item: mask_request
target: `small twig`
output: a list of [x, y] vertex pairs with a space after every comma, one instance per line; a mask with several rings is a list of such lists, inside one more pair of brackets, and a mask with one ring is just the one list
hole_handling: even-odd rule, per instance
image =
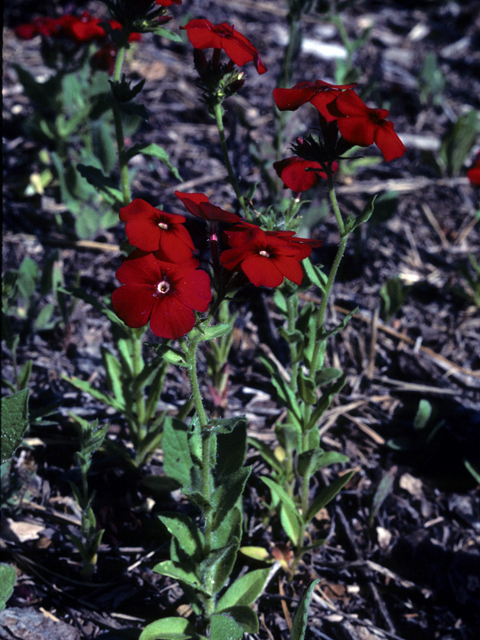
[[446, 249], [450, 249], [450, 244], [447, 239], [445, 235], [433, 213], [430, 207], [427, 203], [421, 203], [422, 209], [428, 221], [439, 237], [443, 248]]

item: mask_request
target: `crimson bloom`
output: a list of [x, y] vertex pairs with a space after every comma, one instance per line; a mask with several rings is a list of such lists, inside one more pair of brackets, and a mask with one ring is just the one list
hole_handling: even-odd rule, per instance
[[189, 21], [187, 25], [180, 28], [187, 31], [188, 38], [195, 49], [223, 49], [227, 55], [236, 65], [240, 67], [251, 61], [253, 61], [258, 73], [261, 74], [265, 73], [267, 69], [261, 60], [258, 52], [250, 40], [237, 31], [227, 23], [222, 23], [214, 26], [208, 19], [194, 19]]
[[403, 155], [406, 149], [402, 142], [394, 130], [393, 123], [385, 120], [389, 113], [386, 109], [369, 109], [352, 89], [339, 94], [332, 108], [332, 112], [338, 110], [338, 128], [343, 138], [349, 143], [365, 147], [375, 143], [380, 149], [386, 161], [390, 161]]
[[[321, 165], [317, 162], [304, 160], [296, 156], [292, 156], [272, 164], [277, 174], [284, 183], [284, 188], [289, 188], [296, 192], [302, 192], [307, 190], [316, 185], [320, 177], [327, 180], [327, 176]], [[338, 163], [333, 161], [332, 166], [333, 173], [338, 169]], [[309, 171], [306, 169], [314, 169]]]
[[303, 278], [303, 272], [300, 261], [309, 256], [312, 250], [311, 246], [302, 242], [292, 242], [292, 238], [275, 232], [267, 233], [254, 225], [243, 223], [224, 231], [231, 248], [222, 252], [220, 257], [221, 263], [227, 270], [242, 270], [249, 280], [256, 286], [276, 287], [283, 283], [284, 277], [299, 285]]
[[129, 255], [117, 271], [116, 276], [123, 285], [112, 293], [112, 301], [115, 312], [129, 327], [136, 328], [145, 326], [149, 321], [152, 332], [159, 337], [170, 339], [177, 339], [189, 332], [195, 324], [194, 310], [203, 312], [207, 310], [212, 297], [209, 276], [205, 271], [197, 270], [199, 262], [194, 259], [179, 264], [163, 261], [157, 253], [146, 253], [137, 249]]
[[[94, 17], [87, 12], [83, 12], [80, 17], [75, 16], [70, 14], [66, 14], [59, 18], [52, 18], [42, 17], [36, 18], [30, 23], [19, 25], [15, 30], [15, 34], [22, 39], [29, 40], [38, 35], [49, 37], [66, 37], [78, 44], [87, 43], [93, 41], [101, 41], [106, 39], [107, 35], [104, 29], [99, 24], [105, 21]], [[132, 33], [129, 38], [129, 42], [137, 41], [141, 41], [141, 34], [137, 33]], [[114, 20], [110, 20], [109, 23], [113, 29], [121, 29], [121, 24]]]
[[135, 199], [128, 206], [120, 208], [120, 220], [126, 223], [126, 233], [130, 243], [143, 251], [155, 251], [160, 250], [163, 259], [169, 261], [178, 263], [190, 260], [195, 249], [193, 242], [190, 235], [183, 225], [186, 220], [184, 216], [165, 212], [154, 207], [142, 199]]
[[471, 168], [467, 172], [467, 176], [471, 184], [475, 186], [480, 186], [480, 152], [476, 158], [474, 163]]
[[327, 105], [334, 101], [343, 91], [355, 87], [356, 83], [344, 85], [335, 85], [319, 80], [313, 82], [305, 81], [297, 84], [293, 87], [289, 89], [285, 88], [278, 88], [273, 91], [274, 100], [279, 110], [283, 111], [288, 110], [295, 111], [302, 105], [309, 102], [330, 122], [337, 118], [327, 110]]
[[239, 216], [223, 209], [210, 203], [209, 199], [206, 195], [199, 193], [186, 193], [175, 191], [175, 195], [179, 198], [190, 213], [209, 222], [217, 222], [236, 223], [240, 222]]

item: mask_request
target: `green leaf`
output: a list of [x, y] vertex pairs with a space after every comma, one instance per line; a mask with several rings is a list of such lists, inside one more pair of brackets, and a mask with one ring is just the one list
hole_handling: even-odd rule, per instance
[[234, 537], [240, 540], [242, 533], [242, 510], [237, 506], [229, 511], [216, 530], [212, 532], [212, 540], [211, 545], [213, 549], [218, 549], [226, 546], [230, 540]]
[[145, 346], [147, 346], [151, 348], [167, 362], [175, 365], [184, 367], [188, 366], [185, 358], [184, 353], [167, 345], [163, 344], [158, 344], [147, 342], [145, 342]]
[[62, 378], [78, 389], [89, 394], [93, 397], [107, 405], [110, 406], [119, 411], [124, 411], [125, 406], [112, 396], [107, 395], [93, 387], [88, 381], [84, 381], [74, 377], [70, 378], [64, 374], [62, 374]]
[[213, 614], [211, 621], [210, 636], [211, 640], [242, 640], [244, 633], [243, 628], [237, 624], [237, 623], [233, 618], [226, 614]]
[[22, 368], [19, 374], [18, 379], [18, 386], [19, 390], [24, 390], [28, 386], [31, 376], [33, 364], [33, 360], [28, 360]]
[[147, 625], [140, 635], [139, 640], [190, 640], [198, 637], [195, 629], [186, 619], [179, 617], [168, 617], [156, 621]]
[[155, 143], [148, 144], [138, 144], [133, 146], [125, 152], [127, 161], [136, 155], [141, 154], [146, 155], [160, 159], [180, 182], [183, 182], [177, 168], [170, 162], [168, 154], [163, 147]]
[[233, 330], [233, 326], [229, 323], [222, 323], [214, 325], [208, 326], [202, 333], [201, 341], [212, 340], [224, 336], [228, 334]]
[[345, 226], [345, 232], [349, 233], [353, 231], [363, 224], [369, 221], [373, 213], [374, 209], [375, 201], [378, 194], [374, 194], [368, 201], [361, 213], [356, 217], [349, 217]]
[[105, 346], [101, 346], [101, 352], [102, 358], [109, 386], [116, 400], [125, 406], [125, 400], [123, 392], [122, 375], [122, 369], [120, 361]]
[[373, 211], [369, 221], [369, 228], [386, 222], [392, 218], [398, 208], [399, 196], [397, 191], [391, 190], [393, 191], [387, 191], [380, 194], [375, 201]]
[[154, 28], [150, 31], [155, 34], [163, 37], [175, 42], [181, 43], [182, 42], [182, 38], [176, 33], [168, 29], [164, 29], [166, 28], [159, 26]]
[[371, 511], [369, 519], [369, 524], [371, 526], [381, 506], [390, 492], [392, 488], [398, 468], [394, 465], [388, 472], [384, 474], [376, 490], [373, 498]]
[[317, 387], [322, 385], [327, 384], [336, 380], [341, 376], [343, 372], [339, 369], [331, 367], [325, 367], [315, 373], [315, 383]]
[[298, 393], [302, 399], [306, 404], [311, 405], [315, 404], [317, 398], [315, 394], [315, 382], [311, 379], [306, 377], [302, 369], [299, 368], [297, 379]]
[[188, 435], [189, 429], [183, 422], [169, 416], [167, 416], [164, 425], [164, 431], [162, 441], [162, 446], [164, 454], [164, 469], [166, 474], [179, 482], [181, 486], [188, 489], [191, 484], [191, 472], [193, 464], [189, 448]]
[[232, 538], [227, 546], [219, 549], [212, 550], [199, 567], [198, 573], [202, 576], [202, 583], [208, 584], [212, 593], [218, 593], [225, 584], [233, 569], [237, 555], [240, 542], [240, 538]]
[[210, 419], [208, 425], [211, 433], [224, 434], [228, 434], [232, 432], [241, 424], [246, 424], [246, 417], [242, 415], [231, 418], [219, 419]]
[[306, 523], [310, 522], [315, 515], [323, 508], [334, 499], [341, 490], [350, 480], [356, 472], [353, 470], [345, 474], [336, 478], [329, 486], [324, 488], [315, 498], [308, 511], [305, 518]]
[[319, 461], [325, 452], [320, 448], [315, 448], [309, 450], [302, 453], [298, 456], [297, 465], [297, 471], [300, 476], [303, 477], [307, 476], [309, 478], [318, 470], [319, 466]]
[[213, 531], [218, 528], [231, 510], [234, 508], [242, 494], [247, 480], [251, 471], [251, 467], [245, 467], [238, 470], [234, 473], [228, 476], [223, 477], [221, 485], [217, 488], [214, 496], [216, 509], [215, 515], [212, 524]]
[[279, 402], [289, 409], [292, 416], [300, 427], [302, 427], [302, 418], [300, 409], [298, 405], [297, 399], [295, 394], [289, 386], [286, 380], [282, 376], [274, 374], [271, 379], [279, 397]]
[[307, 627], [308, 610], [310, 601], [314, 588], [320, 581], [320, 579], [316, 579], [309, 584], [302, 597], [295, 614], [292, 627], [291, 640], [304, 640]]
[[186, 515], [179, 513], [167, 513], [165, 512], [158, 515], [160, 520], [164, 525], [172, 536], [176, 538], [181, 548], [197, 563], [202, 559], [204, 540], [203, 534], [191, 519]]
[[217, 437], [217, 457], [214, 472], [217, 485], [220, 478], [230, 475], [242, 468], [245, 460], [247, 438], [246, 437], [246, 419], [235, 421], [234, 427], [230, 433], [219, 433]]
[[295, 547], [302, 543], [301, 536], [301, 526], [299, 522], [300, 514], [297, 510], [292, 508], [289, 504], [281, 503], [280, 506], [280, 522], [285, 532], [289, 539]]
[[169, 560], [157, 564], [153, 568], [154, 572], [173, 578], [192, 587], [196, 590], [206, 595], [211, 595], [203, 586], [198, 578], [193, 571]]
[[432, 406], [430, 402], [424, 398], [419, 401], [418, 407], [413, 423], [413, 427], [417, 430], [423, 429], [427, 424], [431, 416], [432, 412]]
[[472, 110], [467, 113], [460, 116], [453, 126], [446, 134], [443, 138], [440, 152], [440, 156], [447, 168], [448, 174], [454, 176], [458, 175], [467, 157], [474, 145], [479, 131], [479, 118], [476, 110]]
[[6, 604], [13, 592], [17, 577], [16, 571], [13, 566], [1, 563], [0, 566], [0, 611], [4, 609]]
[[307, 276], [312, 284], [316, 286], [324, 293], [326, 284], [329, 279], [319, 266], [312, 264], [309, 258], [305, 258], [302, 262], [303, 267]]
[[120, 204], [123, 203], [123, 197], [121, 192], [113, 180], [103, 174], [103, 172], [99, 168], [78, 163], [76, 167], [81, 176], [85, 178], [89, 183], [104, 194], [108, 196], [110, 202], [112, 203], [116, 202]]
[[298, 511], [294, 501], [286, 492], [281, 485], [276, 482], [271, 478], [263, 476], [260, 479], [269, 487], [272, 493], [277, 497], [281, 504], [286, 506], [289, 511], [289, 515], [294, 513], [297, 520], [299, 525], [303, 524], [302, 522], [302, 518]]
[[257, 449], [265, 461], [278, 473], [282, 473], [283, 467], [280, 461], [275, 457], [274, 453], [266, 443], [253, 437], [248, 437], [248, 443], [256, 449]]
[[251, 571], [245, 574], [233, 582], [217, 603], [216, 611], [221, 611], [234, 606], [247, 606], [253, 604], [258, 597], [262, 592], [270, 574], [270, 568]]
[[339, 393], [345, 384], [346, 380], [346, 376], [344, 373], [341, 378], [332, 384], [327, 391], [323, 393], [311, 415], [310, 420], [306, 428], [306, 431], [315, 428], [319, 419], [329, 407], [333, 397]]
[[244, 632], [252, 634], [258, 633], [259, 629], [258, 617], [251, 607], [247, 606], [234, 606], [221, 611], [216, 610], [215, 614], [226, 614], [235, 620], [238, 625], [242, 627]]
[[472, 476], [477, 483], [480, 484], [480, 470], [475, 468], [467, 459], [463, 460], [465, 466], [467, 470]]
[[273, 296], [274, 302], [278, 309], [285, 315], [287, 315], [288, 311], [287, 302], [285, 297], [281, 290], [278, 288], [276, 288]]
[[29, 389], [25, 389], [1, 399], [2, 426], [1, 433], [1, 464], [13, 456], [16, 450], [21, 443], [25, 432], [29, 426], [28, 413], [28, 407]]

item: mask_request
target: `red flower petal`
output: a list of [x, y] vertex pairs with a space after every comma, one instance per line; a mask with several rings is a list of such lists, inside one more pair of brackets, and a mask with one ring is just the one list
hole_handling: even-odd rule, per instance
[[256, 286], [276, 287], [282, 284], [284, 277], [275, 264], [274, 261], [266, 257], [261, 256], [257, 254], [257, 255], [246, 258], [241, 264], [241, 268], [249, 280]]
[[365, 147], [373, 144], [375, 135], [376, 127], [368, 117], [362, 116], [354, 116], [350, 117], [343, 117], [338, 119], [338, 128], [344, 139], [353, 144]]
[[156, 299], [156, 303], [152, 311], [150, 323], [150, 327], [153, 333], [160, 337], [168, 339], [178, 339], [190, 331], [193, 327], [195, 323], [195, 317], [193, 311], [174, 296], [167, 296]]
[[[282, 179], [285, 188], [289, 188], [297, 192], [302, 192], [308, 190], [317, 183], [319, 174], [323, 178], [327, 177], [325, 173], [321, 170], [321, 165], [316, 162], [307, 161], [294, 156], [282, 160], [272, 164], [278, 176]], [[319, 169], [319, 171], [306, 171], [307, 168]]]
[[273, 92], [273, 96], [278, 109], [282, 111], [287, 110], [297, 110], [302, 105], [311, 100], [317, 93], [317, 88], [315, 84], [310, 82], [304, 82], [296, 85], [292, 89], [276, 88]]
[[128, 284], [115, 290], [112, 295], [112, 302], [114, 310], [118, 317], [124, 321], [126, 325], [133, 328], [137, 328], [145, 326], [148, 322], [152, 312], [156, 299], [154, 286], [151, 284], [133, 285]]
[[387, 121], [383, 121], [382, 124], [379, 124], [375, 134], [375, 143], [381, 150], [386, 161], [388, 162], [401, 156], [405, 153], [406, 149], [404, 145], [396, 133], [395, 134], [393, 123]]
[[214, 25], [209, 21], [205, 19], [192, 19], [186, 25], [179, 28], [187, 30], [187, 35], [192, 45], [197, 49], [214, 48], [222, 49], [220, 36], [214, 31]]

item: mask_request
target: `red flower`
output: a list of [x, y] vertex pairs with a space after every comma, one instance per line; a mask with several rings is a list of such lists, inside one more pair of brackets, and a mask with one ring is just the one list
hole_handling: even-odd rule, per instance
[[168, 7], [172, 5], [173, 4], [177, 4], [177, 5], [181, 4], [182, 0], [155, 0], [156, 4], [159, 5], [166, 7]]
[[253, 61], [259, 74], [265, 73], [267, 69], [262, 62], [257, 50], [253, 45], [250, 40], [234, 29], [234, 27], [224, 23], [213, 25], [209, 20], [203, 19], [190, 20], [188, 24], [180, 28], [187, 30], [188, 37], [192, 45], [197, 49], [206, 49], [210, 48], [223, 49], [228, 56], [236, 65], [240, 67], [249, 62]]
[[274, 233], [267, 233], [254, 225], [244, 223], [225, 231], [231, 249], [223, 251], [220, 256], [221, 264], [228, 270], [242, 270], [249, 280], [256, 286], [276, 287], [283, 283], [284, 277], [299, 285], [303, 278], [303, 271], [299, 262], [311, 254], [311, 246], [293, 241], [291, 237]]
[[334, 101], [336, 97], [340, 95], [342, 91], [350, 89], [356, 86], [356, 83], [344, 85], [333, 85], [320, 80], [313, 82], [304, 81], [299, 83], [290, 89], [282, 88], [278, 88], [273, 91], [274, 100], [279, 110], [283, 111], [288, 110], [295, 111], [302, 105], [309, 102], [325, 117], [328, 122], [332, 121], [336, 119], [327, 109], [327, 105]]
[[[293, 156], [273, 163], [273, 167], [284, 184], [284, 188], [289, 188], [296, 192], [302, 192], [307, 190], [314, 186], [318, 181], [319, 177], [327, 179], [327, 175], [318, 162], [304, 160], [295, 156]], [[333, 161], [332, 166], [333, 173], [338, 169], [338, 163]], [[316, 169], [313, 171], [308, 171], [305, 169]]]
[[150, 321], [151, 332], [160, 337], [170, 339], [177, 339], [190, 331], [196, 322], [193, 310], [205, 312], [212, 298], [209, 276], [205, 271], [197, 270], [198, 261], [193, 259], [179, 264], [162, 261], [157, 254], [135, 250], [121, 265], [116, 274], [119, 281], [124, 285], [113, 292], [112, 301], [115, 312], [129, 327], [136, 328], [145, 326]]
[[480, 186], [480, 152], [476, 158], [474, 163], [471, 168], [467, 172], [467, 176], [471, 184], [475, 186]]
[[175, 191], [175, 195], [179, 198], [190, 213], [209, 222], [214, 221], [219, 222], [236, 223], [240, 222], [239, 216], [223, 209], [210, 203], [209, 199], [206, 195], [199, 193], [186, 193]]
[[[79, 44], [90, 42], [94, 40], [100, 41], [105, 39], [107, 35], [105, 31], [99, 24], [103, 21], [90, 15], [88, 12], [83, 12], [81, 16], [77, 17], [70, 14], [66, 14], [60, 18], [46, 18], [44, 17], [36, 18], [30, 23], [24, 24], [16, 28], [15, 32], [18, 37], [22, 39], [32, 39], [35, 35], [40, 35], [48, 37], [66, 37]], [[129, 42], [137, 41], [141, 41], [141, 34], [137, 33], [132, 33], [129, 38]], [[121, 29], [121, 24], [114, 20], [110, 20], [109, 23], [113, 29]]]
[[192, 260], [192, 253], [195, 249], [193, 242], [187, 230], [182, 226], [186, 219], [182, 215], [171, 214], [155, 208], [142, 199], [135, 199], [127, 206], [120, 209], [120, 220], [126, 223], [126, 233], [130, 243], [143, 251], [160, 251], [162, 259], [177, 263]]
[[91, 64], [94, 69], [102, 71], [107, 71], [111, 75], [113, 74], [117, 52], [117, 48], [113, 45], [107, 44], [94, 54], [91, 59]]
[[368, 108], [353, 90], [347, 90], [337, 97], [335, 103], [332, 107], [332, 111], [338, 110], [338, 117], [337, 124], [342, 137], [349, 143], [365, 147], [375, 143], [381, 150], [387, 162], [403, 155], [407, 150], [394, 130], [393, 123], [385, 120], [389, 113], [386, 109], [374, 109]]

